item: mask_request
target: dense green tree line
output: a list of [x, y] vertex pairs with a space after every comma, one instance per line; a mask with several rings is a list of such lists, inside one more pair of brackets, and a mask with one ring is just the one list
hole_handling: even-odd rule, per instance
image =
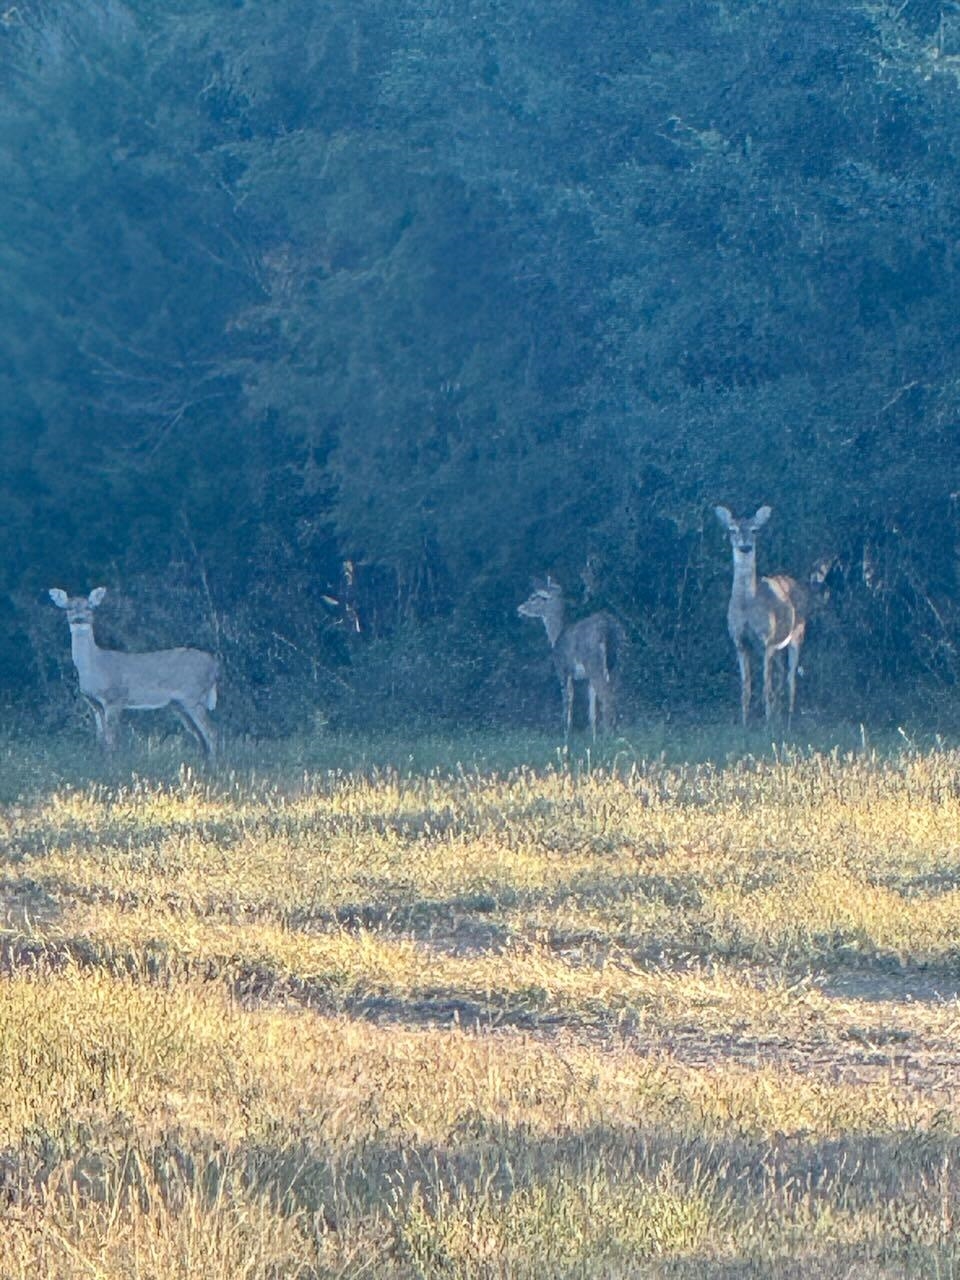
[[829, 556], [829, 589], [811, 629], [802, 702], [822, 715], [952, 722], [958, 664], [958, 454], [960, 18], [924, 0], [846, 7], [820, 0], [689, 4], [670, 0], [397, 0], [277, 0], [268, 6], [234, 0], [28, 0], [0, 14], [0, 279], [2, 688], [8, 700], [62, 715], [66, 636], [43, 588], [114, 587], [102, 637], [131, 646], [187, 640], [216, 646], [228, 672], [224, 711], [241, 730], [289, 729], [318, 715], [358, 724], [416, 716], [534, 722], [556, 711], [541, 637], [514, 616], [531, 574], [549, 570], [567, 584], [574, 607], [613, 609], [630, 635], [628, 682], [632, 712], [734, 712], [736, 677], [723, 617], [730, 569], [712, 505], [775, 507], [761, 565], [800, 574]]

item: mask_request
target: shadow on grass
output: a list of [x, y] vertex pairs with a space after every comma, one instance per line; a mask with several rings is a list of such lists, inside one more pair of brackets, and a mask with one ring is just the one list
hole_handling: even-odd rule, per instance
[[951, 864], [942, 866], [928, 872], [911, 876], [888, 875], [876, 878], [873, 882], [879, 886], [893, 891], [905, 898], [934, 898], [954, 892], [960, 887], [960, 867]]
[[822, 971], [817, 977], [816, 985], [821, 992], [829, 997], [884, 1003], [930, 1002], [941, 1003], [960, 999], [960, 954], [938, 963], [912, 964], [899, 962], [894, 959], [874, 964], [863, 963]]
[[[597, 927], [586, 930], [553, 927], [542, 922], [545, 912], [560, 912], [567, 907], [588, 912], [643, 901], [691, 911], [700, 905], [700, 893], [694, 875], [665, 876], [655, 873], [599, 873], [591, 871], [558, 880], [549, 888], [523, 888], [509, 883], [491, 884], [444, 899], [415, 897], [385, 884], [383, 895], [362, 903], [346, 904], [333, 912], [291, 913], [287, 921], [293, 927], [335, 923], [341, 927], [373, 929], [413, 938], [447, 950], [501, 949], [530, 932], [521, 917], [538, 918], [537, 938], [559, 952], [592, 940], [599, 945], [641, 948], [636, 939], [612, 929], [604, 932]], [[689, 955], [689, 940], [676, 938], [676, 946]], [[656, 940], [656, 955], [662, 955], [664, 940]]]
[[243, 1004], [294, 1002], [326, 1016], [343, 1015], [384, 1025], [445, 1027], [455, 1023], [488, 1027], [500, 1025], [530, 1030], [579, 1025], [580, 1017], [546, 1009], [548, 993], [535, 986], [517, 993], [426, 988], [421, 993], [396, 995], [386, 992], [356, 991], [342, 970], [306, 977], [228, 956], [197, 959], [170, 956], [164, 948], [148, 946], [137, 952], [98, 944], [86, 938], [62, 938], [55, 941], [12, 935], [0, 939], [0, 976], [19, 972], [56, 973], [70, 968], [98, 970], [167, 986], [186, 977], [226, 984], [234, 997]]
[[52, 827], [29, 829], [20, 833], [6, 844], [0, 856], [0, 863], [19, 863], [28, 858], [63, 852], [71, 852], [80, 855], [107, 849], [118, 849], [132, 858], [142, 857], [164, 843], [190, 839], [228, 849], [238, 844], [245, 834], [241, 821], [218, 821], [200, 817], [194, 821], [173, 821], [132, 826], [129, 822], [113, 821], [108, 816], [97, 826], [68, 822]]
[[25, 878], [21, 879], [2, 877], [0, 881], [0, 931], [11, 931], [17, 934], [30, 934], [37, 928], [48, 926], [58, 921], [62, 915], [62, 908], [59, 900], [44, 883]]
[[[22, 731], [0, 738], [0, 804], [41, 799], [66, 787], [128, 787], [132, 778], [175, 786], [186, 773], [216, 789], [234, 787], [239, 778], [283, 785], [310, 773], [339, 772], [365, 776], [391, 769], [404, 778], [424, 776], [502, 775], [520, 769], [569, 772], [580, 777], [597, 768], [625, 775], [635, 766], [655, 762], [668, 767], [703, 764], [726, 765], [742, 759], [777, 760], [785, 750], [798, 755], [867, 752], [877, 760], [903, 753], [905, 738], [895, 730], [883, 731], [866, 739], [862, 726], [843, 724], [802, 726], [790, 735], [761, 725], [745, 730], [729, 721], [701, 723], [692, 718], [657, 719], [631, 725], [594, 744], [585, 736], [575, 737], [568, 748], [555, 735], [511, 730], [454, 730], [416, 735], [335, 732], [285, 739], [231, 739], [225, 730], [220, 763], [209, 769], [189, 738], [181, 733], [147, 736], [130, 729], [115, 757], [104, 757], [91, 734], [71, 732], [41, 736]], [[939, 736], [910, 738], [910, 750], [943, 749], [947, 744]]]
[[[163, 943], [148, 943], [135, 949], [78, 937], [46, 941], [12, 934], [0, 942], [0, 976], [25, 971], [42, 975], [67, 969], [96, 970], [172, 988], [186, 979], [223, 985], [242, 1008], [295, 1003], [324, 1017], [344, 1017], [385, 1027], [464, 1028], [486, 1033], [498, 1027], [549, 1036], [560, 1029], [624, 1046], [641, 1055], [664, 1055], [692, 1067], [774, 1067], [856, 1083], [887, 1080], [892, 1072], [928, 1090], [954, 1090], [960, 1082], [960, 1050], [950, 1044], [886, 1026], [882, 1015], [863, 1006], [859, 1025], [851, 1025], [827, 1038], [816, 1035], [799, 1039], [774, 1032], [766, 1037], [753, 1026], [738, 1031], [735, 1016], [728, 1028], [658, 1019], [655, 1001], [565, 997], [539, 983], [534, 970], [528, 983], [505, 989], [423, 983], [405, 991], [357, 978], [345, 964], [332, 961], [328, 970], [307, 975], [229, 954], [199, 958], [171, 952]], [[869, 986], [862, 999], [941, 1000], [948, 996], [948, 984], [924, 969], [901, 972], [895, 991]], [[836, 987], [823, 984], [826, 995], [850, 1000], [854, 992], [848, 975], [836, 975]]]
[[[33, 1134], [29, 1148], [0, 1150], [0, 1201], [18, 1213], [53, 1196], [111, 1205], [121, 1226], [163, 1203], [174, 1213], [203, 1213], [236, 1200], [236, 1192], [269, 1201], [281, 1215], [303, 1215], [323, 1232], [342, 1233], [346, 1250], [375, 1249], [382, 1263], [370, 1274], [406, 1276], [422, 1248], [436, 1266], [415, 1274], [500, 1275], [499, 1270], [478, 1268], [472, 1245], [496, 1237], [497, 1226], [515, 1206], [507, 1240], [517, 1276], [672, 1276], [675, 1280], [793, 1277], [952, 1275], [954, 1271], [903, 1268], [913, 1261], [955, 1258], [960, 1244], [948, 1211], [956, 1196], [960, 1144], [954, 1136], [891, 1133], [826, 1140], [699, 1133], [689, 1116], [673, 1124], [604, 1125], [544, 1135], [477, 1113], [458, 1117], [445, 1141], [421, 1141], [398, 1126], [375, 1135], [325, 1141], [320, 1135], [297, 1139], [224, 1143], [207, 1132], [171, 1127], [151, 1140], [114, 1121], [80, 1134]], [[693, 1208], [697, 1244], [691, 1249], [685, 1207]], [[861, 1269], [873, 1262], [898, 1270]]]
[[[793, 982], [812, 980], [827, 997], [879, 1002], [942, 1001], [960, 998], [960, 951], [914, 960], [865, 948], [864, 940], [835, 932], [809, 939], [802, 950], [775, 952], [735, 938], [718, 940], [698, 915], [703, 887], [692, 873], [670, 876], [640, 869], [632, 872], [577, 872], [545, 888], [520, 888], [509, 883], [489, 884], [444, 898], [419, 898], [414, 888], [386, 880], [365, 900], [291, 908], [266, 899], [239, 905], [211, 894], [201, 902], [184, 902], [174, 876], [162, 878], [148, 897], [108, 881], [75, 884], [62, 874], [0, 877], [0, 926], [8, 931], [8, 963], [14, 965], [17, 946], [32, 964], [49, 944], [52, 956], [63, 945], [82, 963], [118, 963], [118, 954], [83, 937], [45, 943], [46, 928], [58, 922], [73, 903], [108, 903], [130, 911], [146, 905], [193, 920], [219, 919], [240, 927], [266, 920], [309, 937], [333, 931], [366, 932], [415, 942], [432, 952], [457, 956], [496, 955], [531, 942], [576, 966], [597, 967], [614, 957], [650, 971], [689, 973], [692, 966], [728, 965], [746, 975], [772, 973]], [[534, 1026], [543, 1021], [573, 1023], [577, 1017], [550, 1011], [534, 983], [521, 999], [511, 994], [433, 992], [418, 998], [414, 1006], [380, 993], [367, 994], [361, 1003], [371, 1017], [400, 1019], [406, 1007], [413, 1022], [445, 1022], [458, 1013], [463, 1020]], [[290, 974], [281, 977], [262, 966], [240, 980], [247, 994], [289, 994], [318, 1006], [341, 1000], [349, 974], [332, 983]], [[668, 935], [651, 927], [639, 934], [632, 923], [638, 902], [665, 909], [675, 920]], [[146, 951], [148, 971], [169, 963], [159, 947]], [[226, 955], [205, 964], [220, 973], [243, 962]], [[80, 832], [92, 849], [103, 842], [92, 829]], [[139, 961], [133, 956], [122, 965], [134, 972]]]

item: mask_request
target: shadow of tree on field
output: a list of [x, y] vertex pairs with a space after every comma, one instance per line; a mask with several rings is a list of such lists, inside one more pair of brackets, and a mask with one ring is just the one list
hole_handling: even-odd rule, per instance
[[[240, 1194], [266, 1199], [279, 1214], [312, 1220], [315, 1229], [346, 1235], [372, 1219], [380, 1224], [374, 1240], [402, 1270], [412, 1246], [425, 1239], [436, 1246], [437, 1275], [476, 1263], [469, 1250], [516, 1204], [528, 1256], [519, 1275], [589, 1276], [601, 1257], [608, 1276], [671, 1276], [676, 1279], [801, 1278], [954, 1273], [902, 1270], [909, 1255], [957, 1256], [960, 1238], [942, 1209], [956, 1198], [960, 1141], [951, 1136], [893, 1133], [815, 1140], [800, 1135], [752, 1136], [704, 1132], [690, 1115], [674, 1124], [601, 1125], [543, 1135], [478, 1112], [457, 1116], [445, 1141], [417, 1139], [389, 1109], [389, 1096], [373, 1099], [384, 1114], [374, 1136], [324, 1138], [322, 1115], [314, 1132], [289, 1141], [244, 1139], [226, 1143], [211, 1132], [172, 1125], [156, 1136], [132, 1132], [127, 1122], [104, 1120], [79, 1152], [54, 1132], [25, 1148], [0, 1150], [0, 1203], [16, 1212], [49, 1202], [50, 1196], [111, 1205], [118, 1218], [149, 1212], [159, 1199], [175, 1215], [213, 1208]], [[694, 1205], [708, 1242], [724, 1248], [692, 1251], [658, 1222], [657, 1188], [666, 1186], [671, 1206]], [[860, 1213], [870, 1229], [853, 1244], [848, 1233]], [[455, 1221], [486, 1223], [480, 1233], [445, 1229]], [[563, 1269], [543, 1271], [547, 1251], [558, 1253]], [[589, 1229], [597, 1213], [601, 1227]]]
[[[541, 920], [546, 913], [560, 914], [568, 907], [591, 911], [630, 905], [638, 901], [680, 910], [697, 908], [702, 900], [693, 875], [666, 876], [658, 873], [610, 871], [559, 875], [548, 887], [521, 888], [507, 880], [484, 883], [481, 887], [445, 898], [424, 898], [384, 880], [382, 892], [362, 902], [347, 903], [332, 913], [315, 912], [311, 915], [292, 912], [288, 920], [293, 928], [319, 922], [401, 933], [436, 946], [456, 948], [458, 941], [476, 933], [476, 946], [498, 949], [519, 937], [518, 918], [524, 914], [540, 918], [537, 934], [548, 945], [560, 950], [588, 940], [614, 942], [619, 946], [661, 956], [671, 940], [657, 939], [650, 943], [626, 931], [553, 927]], [[692, 939], [685, 934], [674, 941], [677, 951], [689, 957]]]
[[442, 1186], [509, 1195], [547, 1182], [557, 1186], [557, 1175], [578, 1181], [600, 1172], [613, 1184], [652, 1183], [669, 1164], [682, 1188], [684, 1180], [743, 1206], [775, 1197], [782, 1205], [803, 1203], [808, 1210], [841, 1202], [851, 1214], [898, 1199], [902, 1205], [925, 1205], [938, 1217], [944, 1197], [960, 1191], [960, 1138], [906, 1133], [868, 1134], [818, 1140], [783, 1134], [753, 1137], [704, 1132], [693, 1114], [681, 1118], [673, 1129], [659, 1123], [631, 1126], [599, 1125], [572, 1132], [558, 1121], [559, 1133], [535, 1137], [529, 1127], [474, 1113], [461, 1116], [444, 1143], [418, 1141], [398, 1131], [395, 1139], [380, 1138], [324, 1153], [307, 1140], [287, 1147], [254, 1142], [241, 1147], [239, 1155], [255, 1184], [265, 1188], [264, 1172], [292, 1190], [297, 1207], [314, 1212], [331, 1203], [326, 1182], [332, 1167], [347, 1196], [387, 1198], [399, 1183], [419, 1181], [428, 1196]]
[[68, 822], [44, 828], [29, 829], [8, 840], [0, 851], [0, 863], [18, 864], [28, 858], [67, 852], [83, 855], [106, 849], [117, 849], [133, 857], [156, 848], [168, 842], [194, 841], [224, 849], [235, 847], [246, 836], [241, 823], [230, 821], [219, 822], [206, 818], [195, 820], [133, 825], [128, 821], [113, 821], [108, 818], [97, 826]]
[[[498, 955], [531, 942], [582, 969], [601, 967], [614, 957], [651, 972], [687, 974], [698, 965], [728, 964], [748, 978], [773, 974], [792, 982], [811, 981], [826, 997], [874, 1002], [939, 1002], [960, 998], [960, 951], [912, 960], [890, 952], [870, 952], [840, 935], [824, 935], [809, 954], [766, 956], [747, 940], [726, 940], [722, 947], [708, 930], [681, 915], [683, 907], [696, 911], [697, 889], [685, 876], [611, 872], [598, 876], [577, 873], [546, 888], [519, 888], [507, 882], [434, 899], [418, 897], [414, 887], [386, 881], [363, 902], [290, 908], [270, 901], [243, 903], [218, 899], [214, 891], [201, 902], [184, 899], [175, 888], [150, 898], [149, 905], [196, 920], [220, 918], [239, 928], [265, 920], [309, 937], [335, 930], [366, 931], [415, 942], [433, 953], [460, 956]], [[101, 883], [75, 884], [62, 874], [0, 877], [0, 926], [29, 940], [30, 963], [45, 950], [52, 959], [64, 948], [81, 963], [98, 964], [99, 948], [83, 937], [43, 941], [45, 927], [60, 921], [73, 903], [105, 903], [132, 910], [144, 905], [138, 892], [112, 884], [106, 872]], [[425, 991], [413, 1002], [381, 992], [365, 993], [366, 1007], [381, 1018], [408, 1007], [415, 1021], [447, 1021], [459, 1010], [460, 1017], [532, 1025], [545, 1018], [554, 1023], [577, 1021], [576, 1013], [549, 1012], [535, 978], [526, 993]], [[203, 963], [213, 976], [229, 970], [249, 993], [292, 994], [317, 1007], [330, 999], [343, 1009], [343, 995], [315, 975], [277, 974], [263, 964], [245, 969], [241, 960], [225, 957]], [[636, 900], [667, 907], [681, 916], [672, 937], [618, 926], [616, 912], [622, 907], [625, 920]], [[164, 966], [163, 956], [147, 956], [147, 966]], [[7, 939], [6, 965], [18, 963]], [[596, 914], [603, 910], [613, 913], [601, 926]], [[581, 911], [591, 917], [585, 926], [577, 926]], [[119, 954], [112, 950], [108, 962], [116, 967]]]
[[168, 987], [184, 981], [212, 982], [226, 988], [241, 1008], [296, 1004], [323, 1017], [346, 1018], [387, 1028], [462, 1028], [482, 1033], [508, 1029], [547, 1038], [562, 1030], [620, 1047], [641, 1058], [666, 1058], [693, 1070], [735, 1069], [749, 1071], [767, 1068], [852, 1086], [897, 1080], [951, 1105], [960, 1081], [960, 1046], [943, 1031], [933, 1035], [903, 1027], [890, 1027], [882, 1010], [865, 1002], [851, 1010], [828, 1032], [769, 1032], [720, 1008], [719, 1023], [691, 1008], [686, 1020], [641, 999], [634, 1004], [561, 993], [539, 984], [535, 967], [527, 984], [514, 981], [510, 988], [431, 983], [426, 959], [421, 984], [391, 990], [387, 980], [352, 973], [350, 959], [329, 958], [323, 971], [292, 973], [287, 965], [243, 957], [235, 951], [194, 956], [148, 942], [134, 946], [80, 936], [43, 940], [37, 937], [11, 935], [0, 941], [0, 975], [27, 970], [44, 975], [68, 969], [98, 971]]
[[[750, 938], [717, 940], [708, 923], [694, 915], [701, 904], [700, 891], [690, 875], [666, 876], [655, 873], [576, 875], [544, 889], [517, 889], [508, 883], [442, 899], [414, 898], [385, 885], [383, 895], [340, 907], [334, 912], [291, 913], [285, 922], [294, 928], [336, 927], [372, 930], [410, 939], [453, 954], [498, 953], [535, 935], [538, 947], [598, 964], [616, 953], [642, 969], [686, 973], [694, 965], [729, 965], [748, 975], [776, 973], [791, 983], [811, 980], [824, 995], [865, 1000], [939, 1002], [960, 998], [960, 948], [928, 957], [909, 958], [891, 949], [870, 951], [863, 939], [835, 931], [812, 938], [803, 950], [773, 952], [757, 946]], [[677, 914], [672, 934], [633, 930], [627, 919], [636, 903], [666, 907]], [[588, 915], [588, 924], [578, 925], [577, 914]], [[601, 925], [596, 913], [611, 913]], [[622, 908], [623, 925], [615, 917]]]
[[906, 898], [933, 898], [956, 891], [960, 886], [960, 867], [951, 864], [938, 867], [934, 870], [911, 876], [888, 875], [877, 877], [874, 883], [881, 887], [888, 888]]
[[1, 877], [0, 882], [0, 932], [10, 932], [16, 934], [32, 933], [38, 926], [48, 926], [59, 920], [63, 914], [60, 902], [44, 883], [26, 878]]
[[[415, 885], [384, 877], [367, 879], [367, 897], [338, 904], [315, 903], [292, 907], [268, 896], [238, 903], [233, 896], [220, 899], [213, 883], [201, 902], [185, 900], [176, 889], [150, 897], [148, 902], [201, 919], [220, 917], [235, 924], [269, 921], [308, 935], [330, 930], [369, 931], [422, 943], [436, 951], [454, 954], [497, 954], [535, 935], [538, 947], [599, 962], [614, 951], [642, 969], [689, 971], [691, 964], [728, 964], [759, 972], [773, 970], [794, 981], [811, 977], [825, 994], [875, 1000], [945, 1000], [960, 997], [960, 949], [928, 957], [905, 958], [892, 950], [869, 950], [869, 942], [834, 929], [807, 941], [802, 950], [773, 952], [747, 937], [715, 936], [709, 920], [700, 920], [701, 888], [692, 874], [664, 875], [655, 871], [609, 871], [559, 875], [549, 886], [519, 887], [506, 878], [442, 897], [422, 897]], [[89, 905], [103, 902], [134, 910], [145, 901], [135, 890], [113, 884], [106, 868], [100, 882], [73, 883], [62, 872], [0, 879], [0, 912], [6, 900], [12, 919], [44, 922], [76, 901]], [[634, 922], [636, 904], [667, 909], [671, 932], [657, 932], [653, 923], [639, 933]], [[63, 837], [63, 847], [94, 852], [109, 846], [102, 832], [85, 829]], [[201, 833], [220, 848], [243, 835], [184, 824], [182, 834], [194, 838]], [[25, 868], [26, 849], [8, 847], [0, 857], [0, 865]], [[130, 833], [113, 846], [125, 853]], [[172, 827], [157, 827], [157, 835], [169, 836]], [[577, 923], [581, 913], [589, 918], [585, 925]]]
[[935, 1003], [950, 1002], [960, 999], [960, 955], [938, 963], [879, 962], [842, 966], [815, 975], [816, 986], [826, 996], [841, 999], [854, 999], [867, 1002], [886, 1003], [925, 1002]]

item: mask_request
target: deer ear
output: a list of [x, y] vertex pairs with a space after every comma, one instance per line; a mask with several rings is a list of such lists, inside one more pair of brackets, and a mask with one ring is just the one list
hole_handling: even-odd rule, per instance
[[769, 519], [772, 513], [772, 507], [765, 505], [759, 508], [756, 513], [751, 522], [754, 529], [762, 527]]
[[60, 608], [67, 608], [68, 598], [66, 592], [58, 588], [53, 588], [49, 590], [49, 596], [56, 606]]
[[107, 592], [106, 587], [97, 587], [91, 591], [88, 597], [88, 602], [91, 607], [95, 608], [101, 604]]
[[733, 519], [731, 512], [725, 506], [718, 506], [714, 509], [717, 517], [721, 524], [728, 530], [732, 527]]

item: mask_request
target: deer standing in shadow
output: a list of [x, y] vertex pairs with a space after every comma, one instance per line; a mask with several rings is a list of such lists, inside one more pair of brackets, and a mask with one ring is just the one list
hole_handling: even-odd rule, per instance
[[800, 650], [804, 641], [810, 602], [808, 587], [791, 577], [781, 574], [758, 579], [756, 565], [756, 536], [772, 514], [770, 506], [761, 506], [753, 516], [737, 519], [725, 507], [717, 506], [714, 513], [729, 534], [733, 552], [733, 585], [727, 613], [729, 633], [737, 651], [741, 682], [741, 711], [743, 726], [747, 725], [751, 698], [751, 647], [759, 648], [763, 658], [763, 694], [765, 718], [769, 722], [773, 713], [773, 663], [778, 653], [786, 649], [788, 662], [788, 726], [794, 713]]
[[216, 707], [219, 664], [213, 654], [193, 648], [176, 648], [136, 654], [98, 647], [93, 634], [93, 613], [106, 595], [106, 588], [98, 587], [87, 596], [69, 597], [59, 587], [48, 592], [56, 606], [65, 610], [71, 635], [71, 652], [79, 678], [80, 691], [93, 711], [99, 743], [109, 752], [116, 744], [116, 726], [122, 711], [156, 709], [170, 705], [197, 739], [211, 762], [216, 756], [216, 733], [207, 713]]
[[530, 618], [539, 618], [545, 627], [562, 693], [563, 734], [568, 740], [572, 725], [575, 681], [587, 682], [589, 723], [592, 736], [596, 740], [598, 718], [602, 729], [612, 730], [615, 720], [615, 693], [612, 675], [625, 639], [623, 629], [617, 620], [604, 611], [565, 626], [565, 606], [562, 589], [549, 575], [545, 582], [535, 583], [532, 593], [517, 609], [519, 615]]

